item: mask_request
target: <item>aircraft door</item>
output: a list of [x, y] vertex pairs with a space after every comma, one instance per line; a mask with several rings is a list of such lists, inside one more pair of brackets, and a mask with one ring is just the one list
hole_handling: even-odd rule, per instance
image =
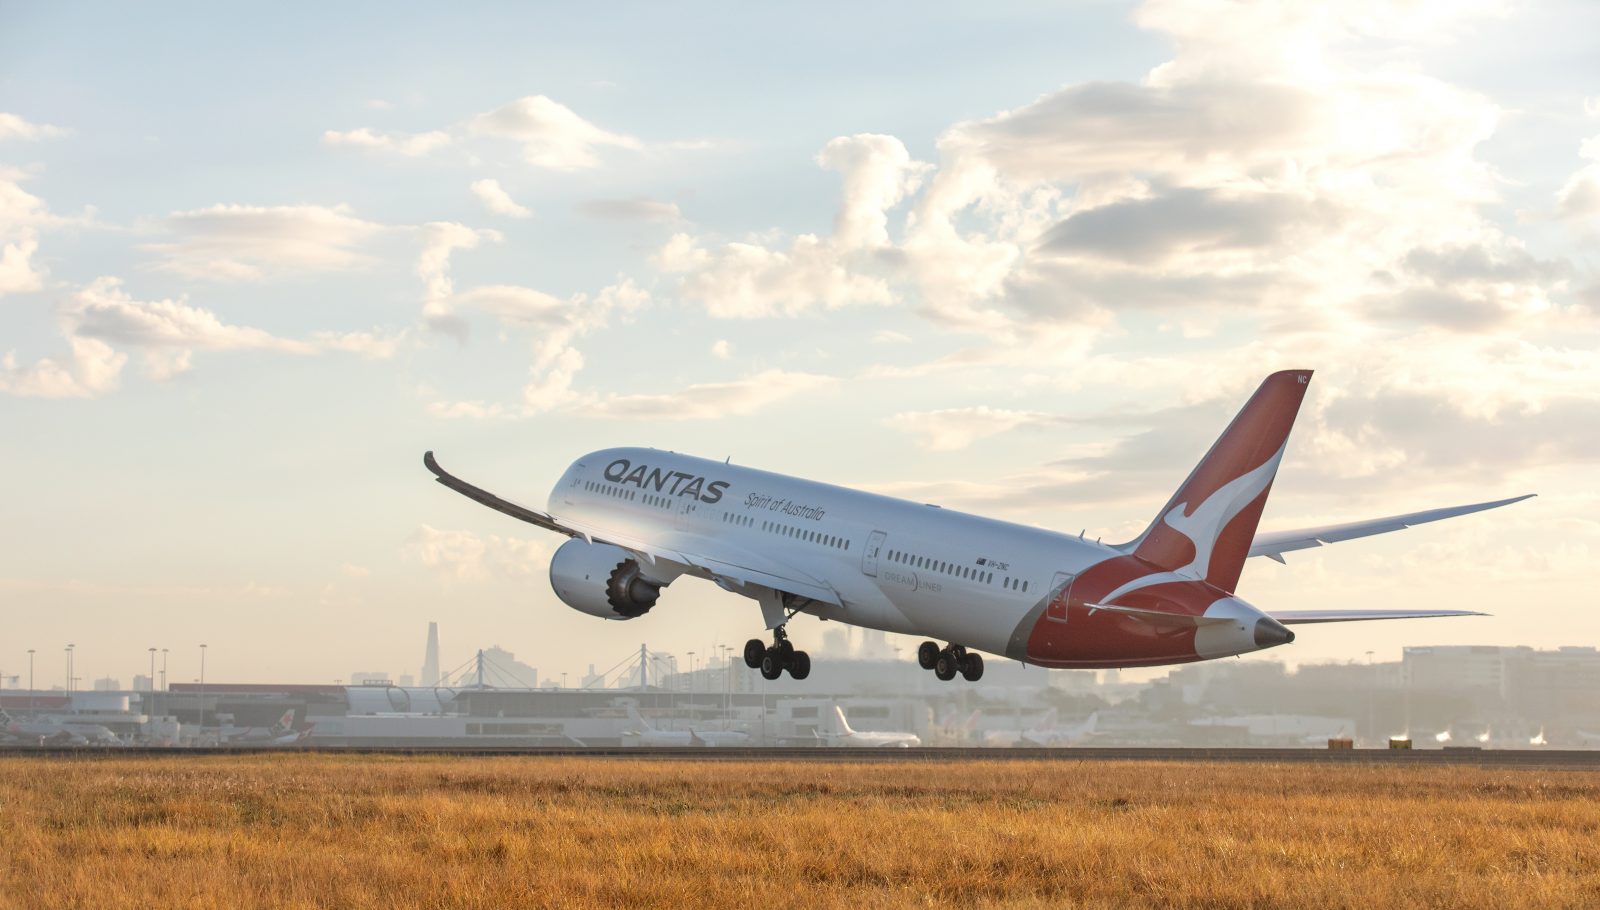
[[683, 530], [688, 530], [692, 528], [693, 517], [698, 510], [698, 501], [692, 497], [683, 499], [676, 507], [676, 528]]
[[862, 571], [866, 576], [877, 577], [879, 556], [887, 535], [884, 531], [872, 531], [863, 549], [862, 562]]
[[1071, 587], [1076, 575], [1068, 573], [1057, 573], [1054, 577], [1051, 587], [1045, 615], [1051, 620], [1063, 623], [1067, 621]]

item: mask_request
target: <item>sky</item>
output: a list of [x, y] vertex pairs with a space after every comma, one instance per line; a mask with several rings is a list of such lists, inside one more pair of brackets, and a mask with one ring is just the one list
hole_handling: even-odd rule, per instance
[[[255, 10], [175, 3], [152, 9], [74, 3], [0, 4], [0, 676], [24, 674], [31, 647], [39, 687], [62, 685], [69, 642], [82, 680], [146, 672], [149, 646], [168, 649], [170, 681], [196, 679], [205, 642], [208, 680], [330, 683], [359, 670], [416, 673], [428, 621], [439, 621], [445, 668], [497, 643], [550, 679], [616, 663], [643, 642], [686, 659], [761, 633], [755, 603], [684, 579], [642, 620], [606, 623], [563, 607], [545, 577], [555, 539], [432, 484], [421, 454], [506, 497], [540, 506], [570, 460], [605, 445], [654, 445], [1114, 541], [1142, 529], [1263, 376], [1283, 367], [1317, 370], [1262, 523], [1288, 529], [1537, 492], [1509, 509], [1247, 566], [1239, 594], [1263, 609], [1463, 608], [1492, 618], [1312, 627], [1267, 658], [1306, 662], [1397, 658], [1404, 644], [1600, 645], [1600, 609], [1591, 574], [1600, 545], [1600, 8], [1591, 3], [1092, 1], [967, 4], [276, 5]], [[817, 652], [823, 626], [801, 618], [790, 635]]]

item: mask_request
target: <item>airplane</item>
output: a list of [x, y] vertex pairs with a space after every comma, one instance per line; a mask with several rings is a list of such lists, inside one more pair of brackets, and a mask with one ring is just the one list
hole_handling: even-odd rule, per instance
[[215, 728], [206, 729], [215, 732], [220, 743], [227, 745], [291, 745], [309, 738], [314, 724], [299, 730], [294, 729], [294, 708], [288, 708], [274, 724], [268, 727], [235, 727], [231, 723]]
[[492, 509], [569, 538], [552, 555], [549, 579], [558, 598], [580, 612], [610, 620], [634, 620], [654, 609], [663, 589], [682, 577], [700, 578], [757, 602], [772, 642], [752, 638], [744, 648], [745, 663], [768, 679], [808, 677], [811, 658], [788, 639], [787, 623], [799, 614], [928, 639], [917, 650], [918, 663], [942, 680], [982, 678], [985, 652], [1048, 668], [1148, 667], [1231, 656], [1292, 643], [1292, 624], [1482, 615], [1471, 611], [1430, 609], [1262, 610], [1236, 596], [1245, 560], [1259, 555], [1283, 563], [1284, 554], [1508, 505], [1528, 496], [1290, 531], [1256, 533], [1259, 521], [1312, 373], [1289, 369], [1269, 375], [1145, 530], [1127, 543], [1113, 544], [740, 466], [648, 448], [611, 448], [582, 455], [566, 469], [541, 511], [516, 504], [449, 474], [428, 451], [423, 462], [440, 484]]
[[54, 717], [35, 717], [21, 720], [13, 718], [6, 712], [0, 710], [0, 730], [21, 740], [54, 746], [78, 746], [85, 745], [122, 746], [122, 742], [111, 730], [103, 725], [70, 721]]
[[1095, 734], [1098, 721], [1098, 711], [1092, 713], [1082, 723], [1065, 728], [1058, 726], [1058, 711], [1052, 707], [1034, 726], [1023, 729], [1000, 729], [988, 731], [984, 736], [984, 745], [992, 747], [1048, 747], [1053, 748], [1077, 745], [1089, 739]]
[[636, 739], [639, 745], [655, 747], [683, 747], [700, 746], [709, 747], [743, 745], [751, 741], [748, 733], [737, 731], [665, 731], [657, 729], [640, 715], [636, 706], [630, 703], [627, 707], [627, 713], [633, 727], [622, 732], [623, 738]]
[[1058, 748], [1079, 745], [1089, 740], [1095, 735], [1098, 721], [1098, 711], [1091, 713], [1082, 723], [1067, 727], [1055, 727], [1055, 713], [1053, 709], [1045, 723], [1038, 727], [1022, 731], [1019, 745], [1052, 748]]
[[836, 702], [831, 709], [835, 722], [833, 731], [818, 734], [829, 746], [856, 747], [910, 748], [922, 745], [922, 739], [914, 733], [878, 731], [856, 731], [851, 728], [841, 707]]

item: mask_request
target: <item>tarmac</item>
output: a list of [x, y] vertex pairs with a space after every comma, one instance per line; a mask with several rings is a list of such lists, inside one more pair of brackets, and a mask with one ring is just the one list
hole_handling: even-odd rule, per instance
[[313, 746], [277, 748], [247, 747], [195, 748], [0, 748], [0, 756], [45, 755], [84, 759], [259, 754], [264, 752], [354, 755], [471, 756], [521, 756], [635, 760], [801, 762], [980, 762], [1049, 761], [1079, 763], [1110, 762], [1174, 762], [1418, 766], [1454, 765], [1481, 768], [1600, 771], [1600, 750], [1390, 749], [1072, 747], [1066, 748], [981, 748], [953, 747], [879, 748], [690, 747], [546, 748], [500, 747], [345, 747], [320, 749]]

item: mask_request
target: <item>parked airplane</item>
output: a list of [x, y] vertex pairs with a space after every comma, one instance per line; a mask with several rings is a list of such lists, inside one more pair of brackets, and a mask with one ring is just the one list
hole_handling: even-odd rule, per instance
[[1098, 712], [1093, 712], [1081, 723], [1065, 727], [1055, 726], [1053, 710], [1049, 722], [1036, 728], [1023, 731], [1021, 737], [1021, 745], [1057, 748], [1080, 745], [1091, 739], [1096, 734], [1098, 719]]
[[633, 727], [622, 731], [624, 738], [636, 740], [639, 745], [657, 747], [681, 747], [702, 746], [709, 747], [743, 745], [750, 743], [749, 733], [737, 731], [716, 731], [706, 730], [666, 731], [657, 729], [641, 716], [634, 704], [628, 704], [627, 713]]
[[22, 741], [37, 742], [46, 745], [86, 745], [119, 746], [124, 744], [108, 727], [97, 724], [76, 722], [50, 716], [16, 719], [0, 710], [0, 729]]
[[838, 704], [834, 704], [832, 710], [834, 721], [831, 730], [819, 734], [830, 746], [851, 747], [870, 747], [909, 748], [922, 745], [921, 738], [914, 733], [904, 732], [870, 731], [856, 731], [851, 728], [842, 709]]
[[1269, 376], [1143, 533], [1127, 543], [1115, 545], [849, 489], [654, 449], [614, 448], [583, 455], [565, 471], [543, 512], [513, 503], [450, 475], [426, 452], [424, 462], [440, 483], [490, 508], [571, 538], [553, 555], [549, 577], [558, 598], [576, 610], [605, 619], [635, 619], [654, 608], [663, 588], [688, 575], [757, 601], [773, 641], [749, 640], [743, 657], [767, 679], [807, 677], [811, 659], [788, 640], [787, 622], [799, 613], [885, 631], [927, 636], [918, 651], [919, 664], [942, 679], [982, 677], [984, 652], [1050, 668], [1140, 667], [1218, 658], [1291, 643], [1292, 624], [1476, 615], [1465, 610], [1260, 610], [1235, 595], [1246, 558], [1261, 555], [1283, 563], [1283, 554], [1507, 505], [1527, 496], [1335, 525], [1259, 534], [1256, 529], [1312, 372], [1292, 369]]
[[1065, 727], [1058, 726], [1058, 709], [1051, 708], [1034, 726], [1023, 729], [999, 729], [987, 731], [983, 739], [984, 745], [992, 747], [1063, 747], [1081, 744], [1093, 736], [1097, 728], [1098, 711], [1092, 713], [1081, 723]]
[[295, 731], [294, 726], [294, 708], [288, 708], [275, 723], [267, 727], [237, 727], [228, 722], [215, 730], [220, 743], [232, 745], [292, 744], [304, 738], [309, 732], [309, 727], [304, 731]]

